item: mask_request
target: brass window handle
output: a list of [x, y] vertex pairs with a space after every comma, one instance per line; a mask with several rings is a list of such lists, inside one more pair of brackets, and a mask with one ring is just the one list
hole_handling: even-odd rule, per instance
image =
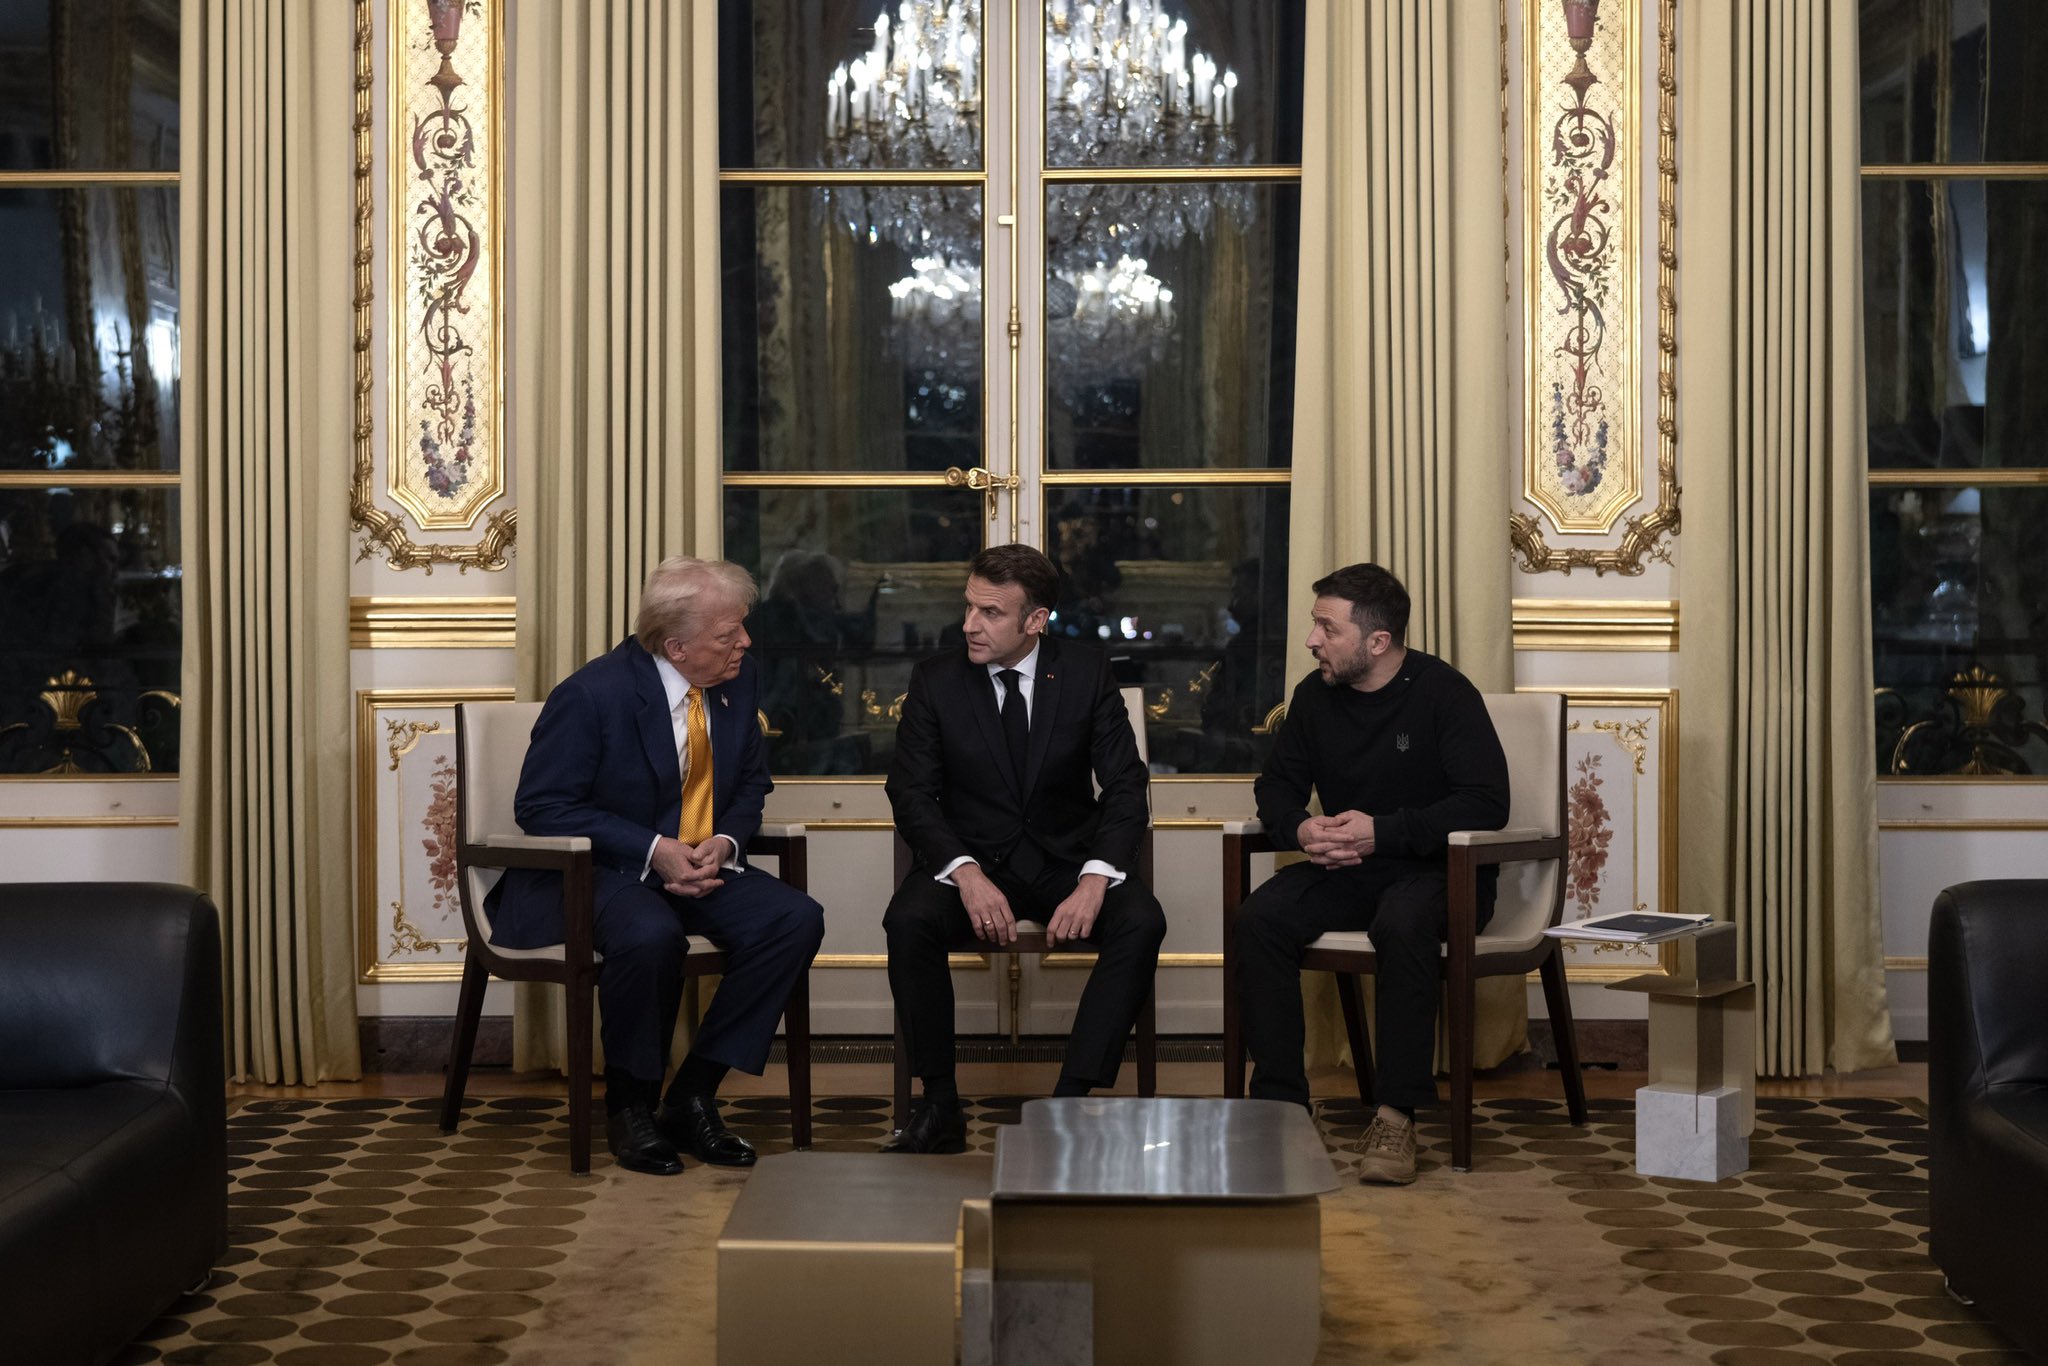
[[1018, 474], [997, 475], [983, 467], [978, 466], [965, 470], [958, 467], [948, 467], [945, 473], [947, 487], [984, 491], [985, 497], [985, 516], [990, 522], [996, 518], [996, 495], [999, 490], [1006, 490], [1014, 494], [1021, 488], [1022, 479]]

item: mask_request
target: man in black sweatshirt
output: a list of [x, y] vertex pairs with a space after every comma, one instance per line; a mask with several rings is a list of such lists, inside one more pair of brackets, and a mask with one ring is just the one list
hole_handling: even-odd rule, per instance
[[[1300, 965], [1306, 947], [1326, 931], [1370, 931], [1377, 956], [1377, 1005], [1374, 1029], [1378, 1112], [1367, 1132], [1361, 1178], [1371, 1183], [1406, 1184], [1415, 1178], [1414, 1109], [1437, 1101], [1432, 1062], [1442, 943], [1447, 933], [1447, 837], [1452, 831], [1502, 829], [1510, 810], [1506, 758], [1479, 691], [1450, 664], [1403, 644], [1411, 605], [1400, 580], [1375, 564], [1356, 564], [1338, 570], [1314, 584], [1313, 626], [1306, 643], [1319, 668], [1296, 687], [1255, 791], [1258, 815], [1276, 847], [1304, 851], [1309, 860], [1285, 867], [1247, 898], [1236, 919], [1235, 953], [1246, 1045], [1254, 1063], [1251, 1096], [1308, 1104]], [[1495, 870], [1486, 869], [1479, 888], [1479, 925], [1491, 918]], [[1311, 789], [1327, 815], [1309, 815]]]

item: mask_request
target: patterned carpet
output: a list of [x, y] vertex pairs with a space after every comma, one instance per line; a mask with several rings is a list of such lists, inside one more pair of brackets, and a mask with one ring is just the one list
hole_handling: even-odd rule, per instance
[[[1714, 1186], [1638, 1177], [1632, 1170], [1632, 1106], [1597, 1102], [1590, 1128], [1570, 1128], [1557, 1102], [1505, 1101], [1482, 1105], [1473, 1173], [1442, 1169], [1448, 1131], [1425, 1120], [1422, 1180], [1404, 1191], [1347, 1186], [1324, 1201], [1324, 1361], [1712, 1362], [1754, 1366], [1794, 1363], [2022, 1362], [1995, 1331], [1946, 1295], [1926, 1252], [1925, 1127], [1919, 1113], [1892, 1100], [1763, 1100], [1748, 1173]], [[457, 1136], [439, 1134], [432, 1100], [252, 1101], [230, 1117], [232, 1247], [208, 1292], [181, 1302], [119, 1361], [304, 1366], [434, 1363], [712, 1361], [715, 1239], [745, 1174], [697, 1166], [667, 1181], [621, 1173], [602, 1152], [590, 1177], [567, 1174], [563, 1103], [538, 1098], [473, 1102]], [[817, 1105], [817, 1147], [869, 1151], [886, 1136], [886, 1101], [835, 1097]], [[727, 1107], [735, 1126], [769, 1152], [788, 1145], [786, 1102], [742, 1099]], [[1354, 1103], [1323, 1101], [1317, 1114], [1340, 1168], [1349, 1173], [1366, 1118]], [[1015, 1122], [1022, 1097], [973, 1102], [972, 1143], [992, 1149], [995, 1126]]]

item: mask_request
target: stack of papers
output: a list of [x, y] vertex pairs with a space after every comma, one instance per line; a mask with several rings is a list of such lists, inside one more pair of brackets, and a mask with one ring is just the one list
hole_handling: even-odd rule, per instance
[[1566, 923], [1546, 930], [1547, 935], [1563, 938], [1635, 943], [1652, 942], [1692, 933], [1714, 922], [1711, 916], [1684, 915], [1653, 912], [1633, 912]]

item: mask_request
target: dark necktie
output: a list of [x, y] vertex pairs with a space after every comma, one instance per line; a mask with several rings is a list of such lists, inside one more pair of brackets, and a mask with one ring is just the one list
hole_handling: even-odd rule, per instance
[[1028, 735], [1028, 718], [1025, 700], [1022, 695], [1020, 674], [1015, 669], [1003, 669], [996, 674], [1005, 689], [1001, 709], [1001, 720], [1010, 757], [1019, 787], [1024, 786]]

